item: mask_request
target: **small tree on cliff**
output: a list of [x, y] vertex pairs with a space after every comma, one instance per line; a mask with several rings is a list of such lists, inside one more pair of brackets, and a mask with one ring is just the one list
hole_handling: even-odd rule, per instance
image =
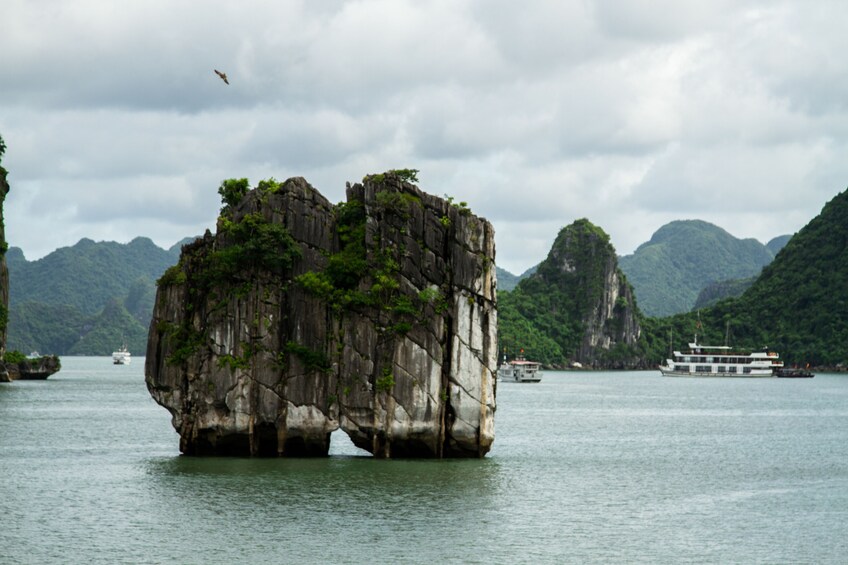
[[237, 206], [250, 189], [248, 179], [243, 178], [239, 179], [230, 179], [224, 180], [218, 190], [218, 192], [221, 196], [223, 206], [221, 212], [228, 211]]
[[5, 142], [4, 141], [2, 137], [2, 135], [0, 135], [0, 162], [2, 162], [2, 158], [5, 152], [6, 148]]

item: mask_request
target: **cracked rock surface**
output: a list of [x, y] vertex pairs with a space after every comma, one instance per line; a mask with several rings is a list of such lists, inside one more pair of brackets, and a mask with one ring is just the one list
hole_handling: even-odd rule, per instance
[[[215, 236], [210, 233], [183, 248], [180, 263], [160, 280], [149, 336], [145, 371], [147, 385], [153, 398], [170, 412], [184, 454], [283, 456], [326, 456], [331, 432], [341, 427], [357, 446], [379, 457], [481, 457], [490, 450], [494, 437], [497, 349], [497, 328], [494, 231], [489, 222], [472, 214], [468, 208], [425, 193], [395, 174], [385, 172], [347, 188], [347, 202], [335, 207], [302, 178], [290, 179], [271, 190], [251, 189], [235, 204], [222, 210]], [[253, 251], [260, 246], [268, 225], [284, 227], [295, 251], [291, 261], [273, 262]], [[237, 230], [249, 220], [260, 226], [251, 232]]]

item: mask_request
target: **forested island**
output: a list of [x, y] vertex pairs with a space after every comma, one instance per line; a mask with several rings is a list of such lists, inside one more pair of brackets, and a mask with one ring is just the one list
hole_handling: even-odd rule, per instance
[[[786, 363], [841, 370], [848, 365], [848, 304], [844, 289], [848, 287], [848, 225], [844, 220], [848, 215], [848, 191], [843, 191], [825, 205], [821, 213], [790, 239], [772, 243], [781, 249], [756, 278], [741, 284], [742, 294], [690, 312], [659, 318], [645, 316], [638, 308], [637, 296], [632, 303], [618, 298], [618, 309], [632, 308], [639, 327], [639, 336], [635, 343], [614, 340], [616, 325], [613, 316], [604, 331], [612, 346], [587, 357], [580, 347], [580, 338], [591, 328], [578, 322], [584, 311], [598, 305], [591, 300], [592, 291], [604, 283], [597, 269], [581, 269], [579, 281], [590, 291], [578, 293], [586, 302], [582, 303], [562, 294], [575, 286], [552, 284], [549, 278], [538, 272], [520, 281], [513, 292], [499, 292], [500, 344], [510, 354], [520, 347], [529, 355], [550, 367], [569, 367], [576, 361], [583, 366], [605, 367], [654, 367], [666, 357], [671, 347], [682, 349], [698, 333], [701, 342], [757, 349], [766, 346], [780, 353]], [[550, 255], [538, 268], [546, 271], [559, 243], [555, 243]], [[592, 253], [588, 239], [576, 254]], [[580, 229], [580, 222], [567, 229]], [[598, 227], [598, 239], [605, 236]]]

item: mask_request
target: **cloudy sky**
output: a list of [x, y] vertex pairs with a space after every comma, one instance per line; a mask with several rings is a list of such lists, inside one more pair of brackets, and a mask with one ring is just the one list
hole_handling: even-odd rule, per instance
[[[650, 0], [312, 0], [224, 1], [4, 0], [0, 28], [0, 133], [8, 146], [3, 160], [12, 188], [5, 205], [7, 239], [31, 260], [84, 238], [125, 242], [144, 235], [164, 247], [213, 227], [221, 201], [216, 191], [222, 179], [303, 176], [333, 202], [343, 201], [345, 182], [392, 168], [418, 168], [421, 189], [462, 200], [495, 225], [498, 265], [518, 274], [544, 258], [559, 229], [584, 216], [608, 232], [619, 254], [630, 254], [665, 222], [696, 217], [717, 224], [738, 237], [770, 238], [799, 230], [848, 184], [848, 3], [842, 1]], [[229, 87], [212, 72], [215, 67], [229, 74]]]

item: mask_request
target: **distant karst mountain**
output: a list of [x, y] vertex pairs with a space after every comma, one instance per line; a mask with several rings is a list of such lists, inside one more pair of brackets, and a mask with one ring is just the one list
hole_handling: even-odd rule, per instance
[[61, 248], [36, 261], [27, 261], [22, 251], [13, 247], [7, 253], [10, 283], [9, 348], [28, 352], [34, 350], [52, 354], [108, 355], [125, 340], [133, 353], [143, 354], [155, 295], [155, 281], [169, 267], [178, 261], [182, 241], [168, 250], [161, 249], [149, 239], [139, 237], [126, 244], [83, 239], [73, 246]]
[[537, 271], [538, 265], [531, 267], [519, 275], [515, 275], [508, 271], [499, 267], [496, 267], [498, 286], [498, 290], [503, 290], [510, 291], [514, 289], [520, 281], [528, 277]]
[[534, 359], [551, 366], [563, 366], [574, 362], [601, 368], [623, 368], [639, 366], [638, 344], [640, 336], [639, 316], [632, 290], [618, 267], [616, 255], [606, 232], [583, 218], [562, 229], [556, 239], [547, 257], [532, 275], [520, 281], [513, 292], [499, 292], [499, 344], [513, 354], [522, 348]]
[[507, 290], [505, 291], [513, 290], [518, 283], [519, 277], [506, 270], [496, 266], [496, 271], [498, 290]]
[[631, 255], [620, 257], [619, 265], [634, 288], [641, 311], [649, 316], [660, 317], [690, 311], [695, 305], [700, 292], [710, 284], [724, 281], [754, 277], [771, 261], [790, 236], [781, 236], [764, 245], [754, 239], [738, 239], [718, 226], [699, 220], [682, 220], [668, 223], [655, 232], [650, 241], [643, 244]]

